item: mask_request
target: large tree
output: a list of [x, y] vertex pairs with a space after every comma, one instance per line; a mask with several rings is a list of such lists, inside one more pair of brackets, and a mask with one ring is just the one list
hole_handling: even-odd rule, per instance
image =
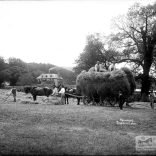
[[106, 69], [108, 69], [108, 67], [113, 60], [114, 62], [117, 58], [118, 54], [115, 50], [111, 49], [106, 50], [104, 42], [105, 37], [102, 36], [102, 37], [97, 34], [94, 34], [87, 36], [87, 42], [85, 47], [83, 51], [79, 56], [79, 57], [76, 61], [76, 67], [74, 69], [77, 74], [84, 70], [88, 71], [88, 69], [89, 69], [95, 65], [97, 61], [103, 62], [105, 66]]
[[20, 86], [25, 85], [30, 85], [35, 84], [35, 79], [32, 75], [31, 73], [27, 73], [20, 75], [20, 77], [19, 77], [17, 82], [16, 85], [22, 85]]
[[114, 20], [115, 26], [116, 29], [117, 27], [117, 33], [112, 35], [110, 40], [111, 42], [111, 46], [115, 48], [122, 53], [119, 63], [120, 62], [133, 62], [134, 64], [135, 69], [141, 68], [142, 74], [141, 73], [141, 77], [142, 89], [141, 87], [142, 100], [145, 100], [148, 94], [150, 87], [150, 78], [149, 80], [150, 75], [149, 75], [152, 64], [155, 56], [156, 50], [155, 52], [156, 44], [156, 7], [155, 9], [156, 3], [155, 5], [141, 6], [140, 4], [136, 3], [130, 8], [126, 16], [119, 17]]

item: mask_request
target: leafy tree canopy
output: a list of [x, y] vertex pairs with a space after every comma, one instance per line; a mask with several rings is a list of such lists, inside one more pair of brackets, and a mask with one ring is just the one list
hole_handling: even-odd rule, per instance
[[74, 70], [78, 73], [83, 70], [87, 70], [96, 63], [97, 60], [105, 63], [106, 70], [109, 64], [114, 60], [119, 63], [124, 62], [131, 63], [133, 70], [136, 74], [140, 76], [142, 85], [141, 88], [142, 98], [144, 101], [147, 96], [150, 88], [151, 83], [150, 78], [150, 73], [153, 74], [152, 70], [153, 68], [155, 72], [156, 58], [156, 3], [152, 5], [143, 6], [137, 3], [130, 7], [126, 15], [118, 16], [120, 17], [115, 18], [113, 23], [114, 27], [114, 33], [106, 37], [101, 40], [98, 36], [94, 35], [90, 35], [87, 39], [87, 43], [84, 50], [76, 61], [77, 65]]
[[103, 62], [105, 66], [106, 69], [108, 69], [108, 67], [112, 61], [116, 61], [118, 57], [119, 53], [117, 52], [113, 49], [106, 49], [103, 40], [104, 38], [105, 40], [107, 39], [100, 36], [99, 35], [99, 34], [94, 34], [87, 36], [87, 42], [85, 47], [83, 51], [80, 55], [78, 59], [75, 61], [77, 65], [74, 69], [77, 74], [84, 70], [88, 71], [88, 69], [89, 69], [95, 65], [97, 61]]
[[137, 74], [142, 73], [141, 79], [142, 85], [141, 92], [142, 90], [143, 99], [147, 96], [150, 88], [150, 80], [149, 75], [151, 71], [151, 68], [153, 65], [156, 53], [156, 14], [155, 3], [154, 5], [142, 6], [138, 3], [137, 3], [130, 7], [128, 12], [127, 15], [119, 17], [114, 20], [114, 25], [118, 31], [118, 33], [112, 34], [110, 37], [111, 47], [116, 48], [121, 53], [121, 57], [119, 61], [120, 62], [133, 62], [133, 69], [136, 73]]
[[[2, 83], [6, 81], [10, 82], [10, 85], [27, 85], [36, 84], [37, 82], [36, 78], [43, 73], [48, 73], [49, 68], [55, 67], [55, 66], [51, 64], [37, 63], [26, 63], [21, 60], [17, 58], [9, 58], [7, 62], [9, 63], [5, 63], [5, 61], [1, 56], [0, 58], [0, 88], [2, 84]], [[75, 80], [76, 78], [74, 73], [63, 68], [58, 68], [58, 70], [60, 74], [63, 78], [65, 83], [70, 84], [75, 84]]]

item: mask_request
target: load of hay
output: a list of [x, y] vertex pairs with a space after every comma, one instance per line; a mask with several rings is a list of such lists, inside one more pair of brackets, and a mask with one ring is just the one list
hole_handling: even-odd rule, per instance
[[[95, 69], [95, 67], [91, 67], [88, 71], [89, 72], [96, 72]], [[106, 72], [107, 70], [103, 68], [104, 69], [100, 69], [100, 72]]]
[[29, 100], [20, 100], [20, 103], [23, 104], [39, 104], [39, 102], [37, 102]]
[[77, 89], [81, 94], [81, 95], [85, 96], [91, 100], [92, 101], [97, 100], [95, 99], [100, 99], [100, 101], [102, 101], [108, 97], [115, 98], [117, 98], [120, 90], [125, 98], [126, 98], [133, 93], [136, 85], [135, 86], [135, 81], [133, 75], [129, 69], [127, 68], [120, 68], [122, 69], [112, 71], [110, 72], [93, 72], [87, 71], [89, 72], [84, 72], [80, 73], [77, 77], [76, 84]]

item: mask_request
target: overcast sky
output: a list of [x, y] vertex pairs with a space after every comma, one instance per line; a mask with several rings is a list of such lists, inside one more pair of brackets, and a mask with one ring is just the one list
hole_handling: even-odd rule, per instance
[[[96, 1], [92, 0], [76, 0], [74, 1], [60, 0], [58, 1], [0, 1], [0, 55], [6, 59], [10, 57], [14, 57], [19, 58], [26, 62], [46, 63], [50, 63], [55, 65], [68, 67], [73, 66], [75, 61], [83, 50], [86, 43], [86, 36], [93, 33], [103, 33], [107, 35], [111, 32], [111, 19], [116, 16], [120, 14], [125, 14], [130, 6], [136, 2], [136, 0], [101, 0]], [[145, 4], [153, 2], [155, 0], [137, 0], [138, 1]]]

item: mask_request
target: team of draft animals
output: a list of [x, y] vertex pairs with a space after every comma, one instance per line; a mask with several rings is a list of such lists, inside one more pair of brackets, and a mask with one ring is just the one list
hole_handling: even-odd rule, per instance
[[[68, 98], [71, 97], [77, 98], [77, 105], [81, 104], [80, 103], [80, 99], [82, 99], [83, 103], [86, 104], [86, 102], [100, 103], [101, 106], [105, 99], [110, 98], [115, 99], [115, 102], [119, 104], [119, 107], [122, 111], [123, 107], [124, 102], [125, 103], [127, 104], [126, 100], [128, 96], [132, 95], [136, 87], [135, 81], [133, 75], [129, 69], [127, 68], [116, 69], [115, 65], [115, 61], [109, 66], [108, 71], [104, 68], [104, 64], [97, 61], [97, 62], [94, 67], [90, 68], [88, 72], [84, 70], [77, 76], [76, 84], [76, 88], [72, 88], [64, 87], [65, 86], [61, 85], [58, 87], [54, 86], [53, 89], [46, 87], [40, 88], [42, 87], [32, 87], [30, 86], [24, 87], [24, 91], [26, 94], [31, 93], [33, 97], [34, 102], [35, 101], [37, 100], [37, 96], [45, 96], [49, 97], [50, 95], [55, 96], [61, 96], [61, 101], [60, 99], [61, 104], [69, 104]], [[150, 98], [150, 105], [153, 110], [154, 108], [154, 100], [156, 96], [152, 89], [149, 96]], [[13, 95], [14, 102], [16, 102], [16, 89], [14, 86], [9, 93]]]

